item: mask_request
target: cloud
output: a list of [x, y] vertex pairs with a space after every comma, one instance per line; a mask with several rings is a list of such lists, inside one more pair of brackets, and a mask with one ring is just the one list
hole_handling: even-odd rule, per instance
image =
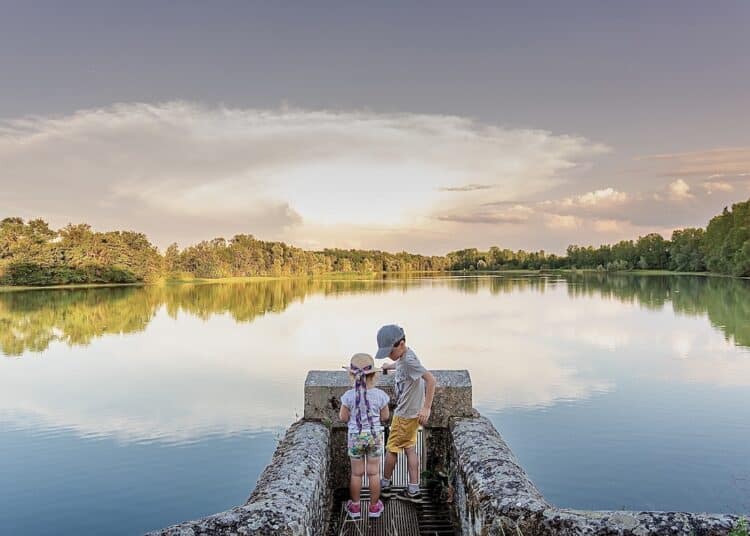
[[597, 232], [603, 233], [620, 232], [622, 229], [625, 222], [617, 220], [611, 219], [607, 219], [603, 220], [594, 220], [594, 227]]
[[545, 218], [546, 226], [553, 229], [576, 229], [582, 225], [582, 220], [576, 216], [555, 214], [547, 214]]
[[480, 184], [468, 184], [463, 186], [447, 187], [438, 188], [439, 191], [448, 192], [466, 192], [491, 189], [495, 187], [494, 185]]
[[85, 220], [98, 228], [137, 228], [163, 247], [174, 239], [183, 244], [246, 231], [262, 238], [335, 245], [358, 238], [364, 247], [382, 247], [407, 233], [419, 252], [428, 247], [445, 251], [438, 236], [455, 235], [453, 227], [462, 223], [516, 223], [522, 219], [517, 209], [505, 216], [477, 210], [483, 202], [506, 201], [537, 195], [565, 181], [565, 173], [608, 148], [583, 138], [529, 129], [509, 129], [456, 116], [296, 110], [268, 110], [207, 107], [187, 102], [119, 104], [58, 117], [31, 117], [0, 122], [0, 181], [4, 185], [0, 213], [47, 219], [54, 227]]
[[505, 223], [514, 224], [527, 222], [534, 211], [530, 208], [521, 204], [508, 206], [500, 210], [481, 209], [475, 212], [463, 214], [443, 214], [436, 216], [436, 220], [461, 223], [496, 224], [500, 224]]
[[710, 195], [716, 191], [723, 192], [729, 192], [734, 190], [733, 185], [727, 182], [723, 181], [706, 181], [701, 185], [706, 191]]
[[690, 187], [683, 179], [679, 179], [670, 183], [668, 189], [670, 199], [675, 201], [679, 201], [693, 198], [694, 196], [690, 191]]
[[641, 159], [649, 164], [649, 177], [663, 177], [647, 190], [636, 190], [621, 180], [579, 189], [576, 180], [607, 147], [580, 137], [529, 129], [512, 129], [455, 116], [334, 111], [233, 109], [182, 102], [158, 104], [120, 104], [58, 117], [32, 117], [0, 122], [0, 214], [45, 218], [55, 227], [84, 220], [98, 229], [132, 229], [144, 232], [162, 248], [174, 240], [184, 246], [202, 239], [245, 233], [311, 248], [358, 247], [440, 254], [472, 245], [485, 248], [490, 245], [561, 252], [567, 244], [613, 241], [655, 231], [668, 233], [676, 227], [702, 225], [746, 190], [750, 175], [750, 149], [731, 149], [658, 155]]
[[[558, 199], [550, 199], [531, 205], [538, 213], [574, 216], [586, 222], [585, 227], [603, 233], [613, 233], [613, 237], [626, 237], [623, 233], [626, 229], [630, 232], [639, 233], [653, 232], [663, 228], [669, 233], [674, 228], [688, 226], [702, 226], [726, 204], [736, 200], [736, 195], [731, 188], [715, 188], [714, 193], [719, 195], [710, 196], [700, 191], [696, 192], [686, 179], [677, 179], [650, 190], [625, 192], [609, 187]], [[707, 187], [703, 186], [703, 190], [708, 191]]]
[[546, 209], [567, 210], [574, 209], [578, 210], [585, 209], [607, 209], [613, 206], [625, 204], [631, 197], [626, 193], [621, 192], [611, 187], [606, 188], [587, 192], [579, 195], [567, 197], [556, 200], [547, 200], [540, 203], [540, 206]]
[[578, 202], [582, 205], [587, 206], [606, 205], [622, 203], [628, 201], [628, 194], [620, 192], [610, 187], [605, 189], [589, 192], [578, 197]]
[[[536, 213], [544, 217], [545, 227], [556, 229], [575, 229], [581, 227], [586, 215], [605, 214], [613, 207], [625, 204], [632, 198], [629, 194], [608, 187], [602, 189], [554, 200], [549, 200], [533, 203], [515, 203], [511, 201], [497, 201], [483, 202], [478, 206], [473, 206], [464, 213], [453, 213], [441, 214], [435, 217], [442, 221], [472, 224], [513, 224], [529, 222]], [[597, 230], [614, 230], [614, 226], [610, 223], [606, 225], [599, 224]]]
[[719, 148], [707, 150], [653, 155], [640, 158], [642, 160], [661, 163], [666, 166], [664, 173], [674, 176], [683, 177], [708, 177], [714, 175], [736, 175], [750, 172], [750, 147], [738, 147], [734, 148]]

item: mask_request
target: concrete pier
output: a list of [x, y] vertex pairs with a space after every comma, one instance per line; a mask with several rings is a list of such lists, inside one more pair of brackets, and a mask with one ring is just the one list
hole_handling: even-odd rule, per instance
[[[395, 522], [409, 518], [417, 521], [398, 529], [398, 536], [453, 533], [464, 536], [551, 535], [647, 535], [726, 536], [740, 519], [737, 515], [676, 512], [593, 511], [564, 509], [551, 505], [534, 485], [492, 423], [473, 410], [471, 381], [467, 370], [433, 371], [438, 381], [431, 419], [423, 431], [425, 479], [422, 483], [430, 499], [423, 505], [387, 502], [385, 517], [352, 528], [342, 523], [340, 490], [348, 485], [349, 466], [346, 454], [346, 426], [338, 421], [339, 399], [350, 385], [346, 371], [310, 371], [305, 382], [304, 417], [290, 428], [245, 504], [208, 517], [175, 525], [152, 533], [165, 536], [242, 535], [323, 536], [345, 534], [394, 534]], [[393, 375], [380, 376], [378, 386], [392, 395]], [[431, 525], [439, 516], [441, 525]]]

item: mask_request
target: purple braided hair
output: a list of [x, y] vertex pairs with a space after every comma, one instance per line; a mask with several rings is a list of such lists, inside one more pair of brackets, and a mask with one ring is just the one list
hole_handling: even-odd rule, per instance
[[371, 364], [361, 368], [359, 368], [353, 365], [350, 365], [350, 370], [355, 378], [355, 388], [356, 398], [355, 402], [356, 408], [356, 420], [358, 428], [358, 432], [362, 433], [361, 401], [363, 398], [366, 409], [367, 420], [371, 431], [375, 429], [370, 410], [370, 404], [367, 395], [366, 375], [372, 368]]

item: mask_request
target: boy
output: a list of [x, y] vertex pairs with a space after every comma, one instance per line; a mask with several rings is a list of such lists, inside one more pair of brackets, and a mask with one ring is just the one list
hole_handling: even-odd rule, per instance
[[387, 498], [396, 495], [391, 486], [391, 479], [397, 460], [398, 453], [404, 449], [407, 458], [408, 476], [408, 487], [398, 495], [399, 499], [415, 502], [421, 501], [420, 484], [420, 462], [416, 448], [418, 428], [429, 420], [436, 384], [434, 376], [424, 368], [412, 349], [407, 347], [404, 330], [396, 325], [384, 325], [377, 333], [378, 350], [375, 359], [383, 359], [388, 357], [394, 362], [382, 366], [383, 370], [396, 369], [395, 382], [396, 406], [386, 447], [386, 455], [381, 486], [381, 496]]

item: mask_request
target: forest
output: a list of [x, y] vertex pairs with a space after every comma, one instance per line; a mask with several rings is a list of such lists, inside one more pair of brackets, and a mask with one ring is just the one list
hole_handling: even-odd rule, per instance
[[319, 276], [338, 273], [374, 274], [453, 271], [596, 269], [600, 271], [665, 270], [684, 272], [707, 272], [739, 276], [750, 276], [750, 200], [734, 204], [710, 220], [705, 228], [676, 229], [669, 240], [655, 233], [611, 244], [592, 246], [568, 245], [565, 255], [547, 254], [543, 251], [528, 251], [494, 247], [484, 252], [474, 248], [450, 252], [442, 256], [427, 256], [404, 252], [392, 253], [375, 250], [333, 249], [309, 251], [280, 242], [260, 240], [249, 234], [238, 234], [230, 239], [216, 238], [180, 249], [176, 243], [171, 244], [162, 254], [143, 233], [128, 231], [95, 231], [88, 223], [70, 224], [56, 231], [42, 219], [24, 220], [18, 217], [8, 217], [0, 220], [0, 286], [37, 286], [100, 283], [146, 283], [169, 279], [213, 278], [263, 276]]

